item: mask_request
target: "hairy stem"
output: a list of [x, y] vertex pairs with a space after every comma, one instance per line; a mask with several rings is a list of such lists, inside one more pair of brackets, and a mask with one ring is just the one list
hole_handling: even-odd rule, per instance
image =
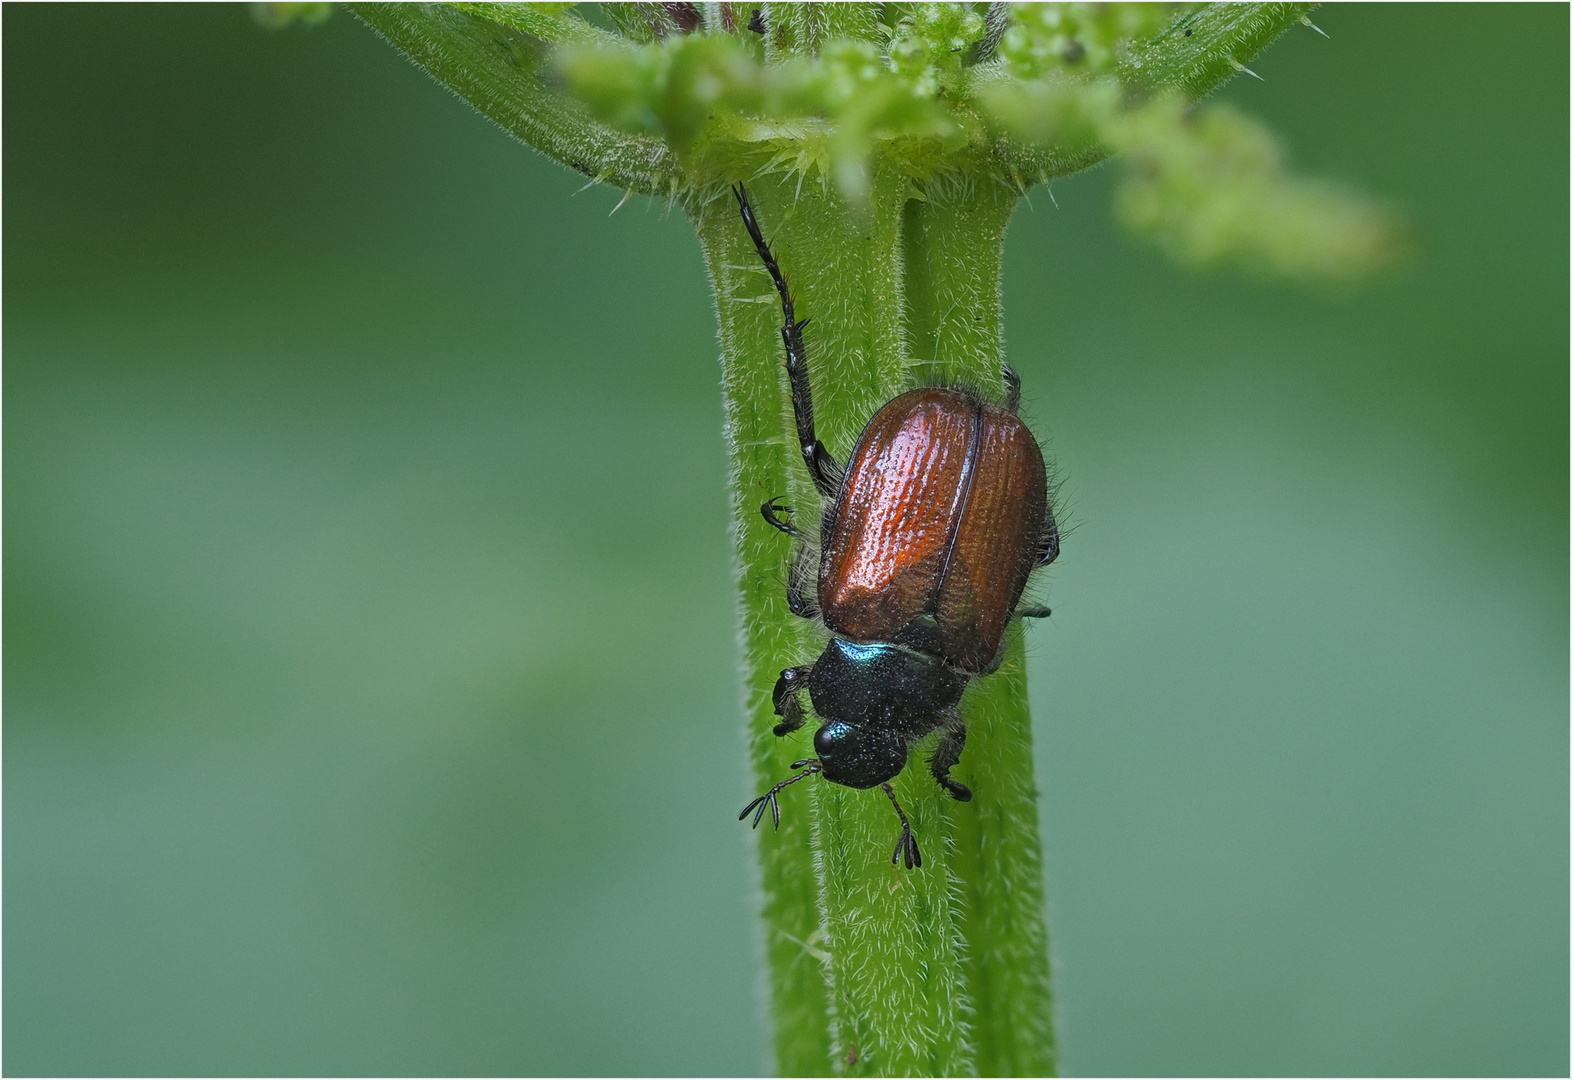
[[[816, 780], [788, 796], [780, 832], [760, 839], [778, 1066], [785, 1075], [1045, 1074], [1053, 1063], [1030, 731], [1018, 634], [1001, 673], [976, 683], [964, 706], [973, 736], [957, 774], [977, 792], [971, 805], [948, 800], [922, 767], [920, 747], [894, 786], [923, 849], [924, 867], [912, 873], [890, 865], [898, 823], [885, 797]], [[798, 193], [793, 182], [760, 182], [752, 190], [755, 207], [791, 281], [799, 316], [812, 319], [807, 335], [819, 436], [842, 459], [873, 410], [918, 378], [960, 381], [996, 395], [1001, 385], [999, 268], [1004, 226], [1017, 198], [1012, 190], [985, 183], [936, 190], [918, 200], [902, 174], [875, 170], [870, 207], [854, 209], [816, 187]], [[773, 737], [770, 691], [782, 668], [811, 661], [823, 647], [822, 632], [788, 612], [783, 592], [791, 542], [761, 521], [759, 503], [786, 493], [801, 525], [811, 526], [819, 506], [795, 446], [779, 336], [780, 311], [731, 201], [717, 198], [693, 214], [715, 285], [721, 333], [753, 763], [760, 791], [788, 774], [791, 761], [811, 754], [808, 729], [784, 739]]]
[[[761, 790], [789, 774], [790, 762], [812, 754], [808, 730], [784, 739], [774, 738], [770, 691], [782, 669], [812, 660], [823, 640], [786, 607], [784, 579], [793, 544], [761, 519], [758, 506], [768, 498], [786, 494], [799, 522], [812, 525], [820, 509], [795, 442], [781, 348], [779, 303], [738, 217], [736, 205], [728, 194], [697, 207], [693, 216], [713, 282], [719, 318], [735, 544], [737, 553], [750, 745], [756, 783]], [[756, 210], [798, 298], [798, 316], [813, 320], [807, 332], [819, 438], [843, 456], [867, 416], [905, 381], [906, 372], [900, 334], [898, 218], [892, 210], [855, 219], [843, 204], [814, 187], [797, 197], [795, 183], [763, 180], [749, 188]], [[817, 780], [786, 793], [780, 832], [760, 837], [760, 860], [778, 1069], [785, 1075], [825, 1075], [840, 1053], [833, 1030], [835, 950], [820, 908], [819, 865], [827, 831], [812, 810]], [[887, 861], [887, 853], [868, 852], [864, 859]]]
[[[958, 774], [974, 791], [973, 801], [952, 811], [955, 870], [962, 889], [959, 935], [965, 946], [965, 977], [977, 1072], [984, 1076], [1038, 1076], [1054, 1072], [1054, 1056], [1041, 857], [1031, 731], [1021, 634], [1013, 630], [1001, 671], [973, 683], [963, 704], [970, 738]], [[907, 202], [905, 218], [908, 315], [914, 356], [932, 365], [936, 377], [964, 382], [991, 394], [999, 392], [1003, 359], [1000, 261], [1006, 224], [1018, 200], [1014, 190], [980, 181], [931, 191], [929, 200]]]

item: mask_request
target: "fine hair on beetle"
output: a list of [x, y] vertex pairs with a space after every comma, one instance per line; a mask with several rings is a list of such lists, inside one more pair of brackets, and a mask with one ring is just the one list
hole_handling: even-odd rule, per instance
[[1018, 416], [1021, 382], [1009, 365], [1003, 366], [1004, 394], [997, 399], [965, 383], [934, 379], [898, 395], [874, 411], [842, 465], [816, 437], [808, 350], [793, 296], [743, 188], [733, 188], [743, 225], [779, 296], [783, 318], [781, 336], [801, 457], [821, 503], [813, 529], [811, 507], [798, 511], [772, 496], [759, 509], [766, 523], [798, 541], [786, 575], [786, 597], [792, 614], [822, 626], [829, 635], [817, 660], [783, 670], [772, 692], [777, 737], [789, 735], [810, 721], [801, 696], [806, 693], [820, 725], [812, 738], [816, 756], [794, 762], [794, 773], [743, 808], [756, 828], [767, 811], [778, 829], [780, 791], [813, 775], [857, 790], [880, 787], [902, 826], [890, 862], [913, 870], [923, 863], [918, 841], [889, 781], [905, 769], [912, 744], [938, 733], [928, 764], [935, 782], [958, 801], [971, 801], [972, 791], [950, 775], [965, 749], [966, 729], [959, 705], [969, 683], [997, 671], [1006, 649], [1005, 631], [1016, 618], [1047, 617], [1049, 609], [1021, 602], [1032, 572], [1057, 558], [1060, 538], [1052, 507], [1055, 486], [1035, 437]]

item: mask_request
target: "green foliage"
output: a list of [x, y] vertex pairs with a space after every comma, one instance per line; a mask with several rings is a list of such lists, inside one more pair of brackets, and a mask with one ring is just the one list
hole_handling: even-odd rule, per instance
[[1109, 141], [1123, 151], [1127, 175], [1117, 194], [1117, 210], [1122, 223], [1155, 239], [1174, 259], [1199, 266], [1233, 260], [1282, 274], [1333, 279], [1356, 276], [1392, 263], [1401, 244], [1382, 207], [1332, 184], [1286, 176], [1279, 147], [1264, 127], [1225, 105], [1192, 112], [1180, 98], [1168, 96], [1117, 117], [1108, 125]]
[[827, 44], [821, 55], [764, 64], [755, 49], [729, 35], [684, 35], [632, 50], [599, 48], [567, 50], [560, 64], [570, 86], [604, 121], [629, 130], [662, 135], [678, 151], [691, 174], [716, 184], [757, 169], [760, 155], [804, 169], [831, 169], [843, 192], [862, 202], [867, 198], [867, 163], [877, 140], [927, 140], [944, 149], [959, 148], [961, 127], [953, 113], [936, 103], [931, 63], [913, 79], [892, 68], [872, 42], [840, 39]]
[[1086, 3], [1042, 4], [1025, 3], [1012, 5], [1012, 24], [1002, 38], [998, 50], [1011, 76], [1022, 81], [1036, 80], [1055, 72], [1094, 75], [1110, 74], [1118, 68], [1132, 44], [1147, 41], [1163, 28], [1182, 5], [1147, 3], [1090, 4]]
[[[720, 332], [751, 758], [760, 790], [784, 776], [804, 744], [771, 735], [770, 690], [779, 671], [818, 654], [824, 633], [789, 613], [782, 584], [791, 544], [758, 517], [759, 502], [786, 493], [806, 523], [818, 504], [797, 451], [780, 354], [779, 305], [738, 219], [728, 186], [745, 180], [810, 329], [807, 340], [819, 434], [833, 453], [845, 454], [873, 409], [918, 378], [940, 376], [998, 392], [1003, 359], [999, 275], [1005, 224], [1025, 189], [1119, 153], [1128, 163], [1117, 206], [1121, 219], [1187, 263], [1234, 261], [1276, 272], [1342, 278], [1380, 267], [1398, 249], [1388, 220], [1372, 203], [1287, 175], [1269, 134], [1231, 110], [1196, 103], [1307, 12], [1308, 5], [987, 4], [608, 4], [616, 34], [596, 28], [564, 5], [478, 4], [356, 6], [358, 14], [425, 69], [518, 137], [594, 180], [678, 201], [695, 224], [714, 286]], [[792, 790], [780, 831], [759, 844], [777, 1062], [787, 1075], [1048, 1074], [1054, 1056], [1029, 716], [1018, 632], [999, 673], [973, 685], [962, 708], [974, 738], [956, 774], [977, 793], [974, 803], [957, 808], [915, 767], [895, 783], [926, 855], [921, 872], [891, 868], [892, 818], [882, 799], [817, 781]]]
[[557, 61], [569, 87], [607, 124], [664, 138], [680, 154], [689, 183], [700, 189], [780, 167], [832, 181], [852, 204], [866, 205], [874, 160], [889, 160], [920, 184], [938, 177], [982, 175], [1018, 185], [1075, 170], [1112, 153], [1122, 153], [1131, 170], [1119, 199], [1121, 220], [1184, 261], [1200, 264], [1230, 260], [1269, 271], [1312, 277], [1349, 277], [1382, 267], [1399, 249], [1393, 226], [1379, 207], [1330, 185], [1306, 183], [1286, 175], [1280, 151], [1265, 129], [1219, 107], [1192, 107], [1189, 99], [1244, 67], [1234, 54], [1304, 15], [1301, 5], [1270, 5], [1218, 17], [1206, 12], [1178, 16], [1176, 4], [1021, 4], [992, 14], [1003, 31], [990, 49], [988, 20], [968, 5], [884, 5], [892, 24], [872, 23], [860, 36], [830, 39], [800, 54], [779, 48], [780, 29], [671, 34], [641, 45], [594, 43], [564, 50]]
[[1189, 264], [1233, 262], [1264, 271], [1318, 278], [1349, 278], [1380, 269], [1402, 252], [1400, 232], [1382, 206], [1334, 186], [1293, 178], [1270, 134], [1233, 112], [1196, 103], [1287, 27], [1307, 20], [1308, 5], [1038, 4], [976, 6], [948, 4], [761, 6], [762, 32], [748, 28], [752, 10], [736, 5], [607, 5], [621, 34], [600, 31], [563, 4], [472, 3], [382, 15], [375, 21], [442, 79], [522, 138], [599, 181], [689, 202], [715, 198], [739, 177], [781, 172], [836, 189], [854, 206], [867, 207], [872, 172], [889, 165], [916, 184], [983, 177], [1023, 190], [1119, 153], [1130, 168], [1119, 199], [1119, 218]]

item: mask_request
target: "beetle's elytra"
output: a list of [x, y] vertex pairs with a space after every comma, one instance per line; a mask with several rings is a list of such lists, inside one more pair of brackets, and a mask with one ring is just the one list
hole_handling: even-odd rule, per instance
[[782, 515], [790, 511], [772, 499], [760, 508], [766, 522], [800, 540], [786, 584], [789, 607], [798, 616], [821, 621], [834, 637], [816, 662], [782, 671], [773, 693], [779, 737], [805, 724], [801, 695], [805, 689], [822, 724], [812, 740], [818, 756], [793, 764], [798, 771], [744, 808], [756, 828], [767, 808], [779, 826], [778, 792], [811, 774], [854, 788], [883, 787], [903, 826], [891, 862], [911, 868], [922, 865], [917, 841], [888, 781], [904, 769], [910, 743], [934, 731], [943, 733], [929, 763], [934, 777], [956, 800], [969, 801], [972, 793], [948, 775], [960, 758], [967, 737], [958, 706], [968, 681], [996, 670], [1002, 658], [1002, 636], [1012, 618], [1047, 616], [1047, 609], [1020, 605], [1030, 573], [1057, 557], [1059, 544], [1041, 449], [1016, 412], [1020, 389], [1016, 374], [1005, 366], [1006, 398], [997, 405], [968, 390], [937, 386], [914, 389], [885, 404], [867, 423], [843, 470], [816, 438], [802, 322], [795, 319], [793, 298], [741, 186], [734, 189], [744, 224], [781, 297], [786, 361], [797, 431], [805, 464], [825, 503], [816, 544]]

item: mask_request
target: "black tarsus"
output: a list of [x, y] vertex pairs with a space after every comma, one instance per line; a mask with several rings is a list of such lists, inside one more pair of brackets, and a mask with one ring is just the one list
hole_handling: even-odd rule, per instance
[[747, 28], [754, 33], [763, 34], [766, 30], [761, 9], [755, 8], [752, 12], [751, 16], [747, 24]]
[[742, 219], [758, 254], [771, 276], [781, 300], [784, 320], [781, 333], [786, 352], [786, 366], [791, 386], [792, 402], [801, 451], [817, 490], [826, 497], [832, 497], [839, 489], [842, 469], [816, 437], [805, 345], [801, 330], [809, 321], [795, 319], [794, 301], [786, 281], [755, 216], [744, 186], [740, 183], [731, 189], [738, 202]]
[[969, 788], [952, 779], [948, 773], [958, 763], [966, 743], [966, 728], [964, 723], [957, 721], [941, 738], [929, 760], [930, 769], [935, 780], [957, 801], [967, 802], [972, 800], [972, 793]]
[[880, 785], [891, 801], [902, 824], [902, 830], [891, 858], [892, 865], [899, 866], [903, 860], [906, 869], [920, 868], [922, 864], [921, 854], [907, 817], [900, 805], [890, 784], [886, 782]]
[[774, 826], [778, 831], [780, 818], [777, 794], [784, 788], [806, 777], [820, 772], [822, 767], [816, 759], [805, 759], [795, 763], [790, 767], [804, 770], [777, 784], [768, 791], [745, 806], [739, 816], [739, 820], [743, 820], [757, 807], [752, 826], [756, 829], [761, 820], [766, 808], [770, 809]]
[[1027, 606], [1025, 607], [1018, 607], [1015, 612], [1015, 616], [1019, 618], [1047, 618], [1051, 616], [1051, 609], [1045, 606]]
[[794, 507], [778, 505], [775, 497], [764, 503], [761, 507], [761, 514], [766, 522], [778, 530], [794, 538], [799, 538], [801, 534], [791, 523], [780, 520], [776, 515], [781, 512], [794, 513]]
[[1019, 376], [1009, 364], [1004, 364], [1002, 370], [1006, 390], [1004, 404], [1005, 410], [1013, 414], [1018, 413], [1021, 397], [1021, 382]]
[[1044, 566], [1053, 562], [1058, 556], [1060, 549], [1059, 536], [1051, 504], [1046, 509], [1045, 522], [1036, 553], [1036, 562], [1038, 566]]

